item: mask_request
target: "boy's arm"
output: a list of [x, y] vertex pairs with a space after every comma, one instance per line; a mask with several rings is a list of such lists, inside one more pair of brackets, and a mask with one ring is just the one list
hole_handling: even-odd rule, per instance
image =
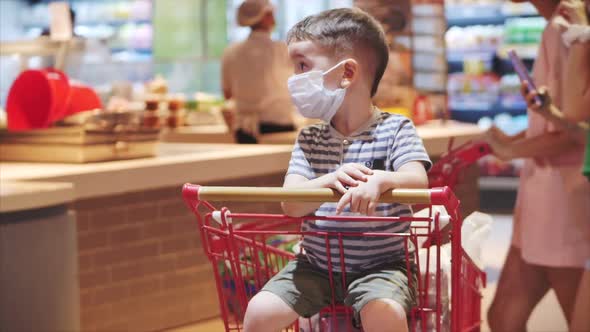
[[367, 183], [361, 183], [358, 187], [348, 190], [343, 196], [338, 203], [336, 209], [337, 214], [341, 213], [347, 205], [350, 205], [350, 211], [368, 215], [374, 215], [379, 198], [383, 192], [397, 188], [401, 188], [420, 189], [428, 187], [428, 179], [424, 164], [420, 161], [410, 161], [400, 166], [396, 172], [375, 170], [373, 175], [369, 176]]
[[[290, 174], [286, 176], [283, 187], [286, 188], [308, 189], [327, 188], [327, 179], [325, 176], [310, 180], [298, 174]], [[322, 203], [314, 202], [310, 203], [282, 202], [281, 205], [284, 213], [289, 216], [295, 217], [299, 217], [307, 215], [318, 209]]]
[[[373, 171], [363, 165], [357, 164], [345, 164], [336, 171], [311, 180], [299, 174], [288, 174], [285, 179], [283, 187], [295, 189], [307, 189], [330, 188], [336, 190], [343, 195], [347, 190], [344, 186], [354, 187], [358, 186], [360, 182], [367, 181]], [[307, 215], [315, 211], [321, 206], [322, 202], [305, 203], [287, 202], [282, 202], [281, 205], [284, 213], [289, 216], [298, 217]]]
[[[300, 132], [295, 143], [283, 187], [288, 188], [310, 189], [325, 188], [330, 188], [338, 191], [343, 194], [346, 190], [344, 186], [354, 187], [358, 186], [359, 182], [366, 181], [368, 175], [373, 174], [372, 170], [365, 166], [360, 164], [347, 164], [343, 165], [334, 172], [317, 177], [316, 174], [309, 161], [311, 157], [313, 149], [309, 142], [313, 140], [305, 129]], [[287, 215], [295, 217], [299, 217], [307, 215], [317, 210], [321, 203], [306, 203], [282, 202], [282, 206], [283, 212]]]

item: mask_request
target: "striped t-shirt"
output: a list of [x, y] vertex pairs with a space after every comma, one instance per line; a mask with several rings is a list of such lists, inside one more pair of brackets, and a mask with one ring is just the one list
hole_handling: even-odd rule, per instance
[[[374, 170], [396, 171], [405, 163], [413, 161], [422, 161], [428, 170], [432, 164], [412, 122], [404, 116], [377, 111], [374, 111], [370, 120], [349, 136], [344, 136], [329, 124], [317, 124], [302, 129], [295, 144], [287, 174], [298, 174], [310, 180], [335, 171], [345, 163], [360, 163]], [[404, 243], [402, 237], [351, 237], [343, 236], [343, 246], [345, 270], [349, 272], [361, 271], [385, 263], [397, 261], [404, 257]], [[303, 222], [302, 231], [374, 232], [408, 232], [409, 223], [383, 222], [342, 222], [316, 220]], [[305, 235], [302, 245], [311, 263], [323, 269], [328, 269], [328, 256], [326, 252], [326, 240], [325, 236]], [[376, 216], [407, 216], [412, 214], [411, 207], [400, 204], [379, 203], [376, 209]], [[331, 262], [333, 271], [343, 271], [340, 263], [339, 242], [337, 236], [329, 237]], [[316, 217], [335, 215], [336, 203], [323, 203], [315, 213]], [[351, 213], [347, 206], [341, 215], [360, 215]]]

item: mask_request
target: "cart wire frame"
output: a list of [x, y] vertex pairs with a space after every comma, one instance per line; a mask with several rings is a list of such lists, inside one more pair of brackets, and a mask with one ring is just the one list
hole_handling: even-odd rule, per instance
[[[435, 331], [442, 331], [441, 320], [442, 311], [441, 298], [442, 281], [441, 264], [441, 242], [440, 222], [447, 218], [450, 225], [451, 265], [450, 332], [479, 331], [481, 324], [481, 288], [485, 287], [486, 276], [474, 263], [461, 246], [461, 218], [458, 199], [448, 187], [425, 189], [397, 189], [383, 193], [379, 202], [392, 202], [430, 207], [428, 217], [376, 217], [336, 216], [322, 217], [316, 216], [292, 217], [276, 214], [231, 213], [225, 206], [218, 210], [209, 201], [274, 202], [294, 201], [303, 202], [337, 202], [341, 195], [330, 189], [315, 189], [309, 190], [277, 188], [228, 187], [207, 187], [185, 183], [183, 189], [183, 198], [196, 217], [205, 253], [212, 264], [220, 308], [226, 331], [243, 331], [242, 322], [249, 299], [296, 254], [269, 244], [269, 239], [278, 235], [287, 235], [299, 238], [308, 234], [321, 235], [325, 237], [332, 297], [332, 304], [320, 311], [320, 331], [338, 331], [337, 318], [344, 317], [350, 322], [351, 309], [334, 301], [334, 277], [330, 238], [338, 237], [340, 266], [345, 267], [343, 253], [343, 236], [398, 236], [404, 239], [406, 267], [410, 289], [412, 284], [410, 260], [414, 260], [417, 285], [417, 305], [409, 314], [409, 326], [411, 331], [425, 331], [429, 328]], [[345, 222], [357, 221], [420, 222], [417, 226], [413, 225], [408, 233], [373, 233], [317, 232], [302, 231], [298, 228], [303, 220], [325, 220]], [[420, 270], [417, 237], [426, 237], [426, 272]], [[429, 277], [431, 271], [435, 275], [436, 290], [435, 303], [428, 303]], [[430, 271], [430, 249], [435, 249], [436, 270]], [[433, 205], [444, 206], [448, 215], [433, 214]], [[435, 326], [426, 327], [427, 315], [435, 315]], [[346, 271], [340, 273], [342, 285], [346, 285]], [[300, 331], [297, 320], [288, 331]], [[312, 320], [307, 320], [308, 329], [312, 328]], [[352, 331], [352, 326], [347, 326], [346, 331]], [[425, 272], [424, 281], [420, 276]]]

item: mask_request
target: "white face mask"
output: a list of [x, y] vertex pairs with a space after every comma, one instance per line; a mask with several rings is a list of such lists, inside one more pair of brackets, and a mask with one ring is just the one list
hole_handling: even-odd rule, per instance
[[342, 104], [347, 90], [343, 88], [332, 90], [327, 89], [324, 85], [324, 76], [345, 62], [346, 61], [342, 61], [325, 72], [319, 70], [306, 72], [301, 74], [291, 76], [288, 80], [288, 88], [293, 102], [301, 115], [307, 118], [317, 119], [321, 119], [329, 123]]

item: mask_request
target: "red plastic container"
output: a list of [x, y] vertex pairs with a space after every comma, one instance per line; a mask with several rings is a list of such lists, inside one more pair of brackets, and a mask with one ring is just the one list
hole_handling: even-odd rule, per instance
[[80, 85], [70, 85], [67, 75], [58, 70], [49, 68], [41, 70], [28, 70], [21, 73], [14, 82], [9, 92], [7, 102], [7, 121], [8, 129], [12, 131], [20, 131], [45, 128], [69, 115], [83, 111], [94, 109], [103, 107], [96, 93], [91, 88]]
[[69, 93], [69, 81], [67, 77], [63, 72], [52, 69], [46, 69], [42, 70], [27, 70], [20, 74], [13, 84], [10, 90], [7, 101], [7, 116], [8, 128], [11, 130], [24, 130], [47, 127], [62, 116], [65, 110]]

